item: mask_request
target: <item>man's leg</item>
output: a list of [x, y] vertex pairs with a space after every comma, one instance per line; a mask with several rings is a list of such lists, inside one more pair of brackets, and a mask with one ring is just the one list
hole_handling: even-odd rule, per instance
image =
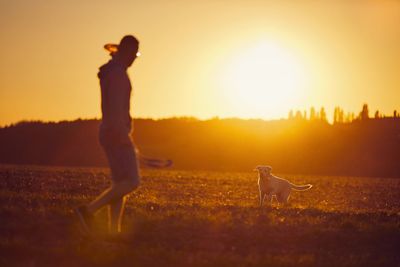
[[106, 190], [88, 205], [83, 208], [89, 216], [101, 208], [107, 205], [110, 205], [110, 230], [114, 231], [119, 231], [122, 218], [124, 203], [123, 197], [137, 188], [140, 182], [140, 176], [136, 157], [133, 145], [129, 146], [104, 146], [105, 151], [108, 159], [111, 171], [111, 176], [113, 180], [112, 186]]
[[110, 234], [114, 235], [120, 233], [121, 229], [122, 219], [124, 211], [126, 199], [126, 197], [122, 197], [122, 198], [116, 200], [112, 202], [109, 206], [109, 230]]
[[90, 203], [87, 207], [88, 212], [93, 214], [94, 213], [101, 208], [106, 205], [108, 205], [115, 201], [120, 199], [127, 194], [131, 192], [138, 187], [138, 184], [131, 180], [123, 180], [123, 181], [115, 183], [108, 189], [103, 192], [103, 193]]

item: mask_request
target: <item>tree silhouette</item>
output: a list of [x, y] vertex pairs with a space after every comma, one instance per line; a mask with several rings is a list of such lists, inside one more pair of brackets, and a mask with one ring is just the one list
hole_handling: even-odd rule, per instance
[[345, 122], [344, 113], [343, 109], [342, 109], [339, 107], [335, 107], [334, 112], [334, 123], [343, 123]]
[[364, 104], [362, 110], [360, 114], [360, 118], [361, 120], [365, 120], [369, 119], [369, 112], [368, 105], [366, 104]]
[[302, 115], [301, 111], [297, 110], [299, 111], [296, 112], [295, 119], [301, 120], [299, 119], [302, 119]]
[[345, 122], [347, 123], [351, 123], [353, 119], [353, 114], [349, 112], [348, 112], [345, 117]]
[[338, 109], [340, 108], [336, 107], [334, 109], [333, 122], [335, 125], [338, 121]]
[[323, 121], [327, 121], [326, 113], [324, 107], [321, 107], [320, 112], [320, 119]]
[[290, 120], [294, 118], [293, 114], [293, 110], [290, 110], [288, 116], [289, 121]]
[[317, 119], [316, 116], [316, 112], [314, 107], [311, 107], [310, 112], [310, 120], [314, 120]]
[[338, 108], [340, 109], [339, 110], [338, 119], [339, 123], [344, 123], [344, 113], [343, 109]]
[[[343, 175], [386, 176], [400, 177], [400, 153], [400, 144], [399, 139], [400, 125], [397, 111], [395, 119], [370, 120], [364, 123], [357, 121], [344, 125], [331, 125], [317, 120], [307, 124], [302, 120], [275, 120], [271, 121], [255, 120], [225, 119], [197, 120], [193, 118], [173, 118], [156, 120], [148, 119], [135, 119], [134, 139], [139, 149], [150, 156], [173, 159], [176, 168], [190, 170], [196, 169], [207, 170], [233, 170], [248, 171], [267, 159], [281, 170], [294, 173]], [[70, 122], [49, 123], [35, 122], [22, 122], [9, 127], [0, 128], [0, 162], [11, 164], [36, 164], [66, 166], [107, 166], [107, 160], [97, 140], [100, 120], [78, 120]], [[286, 151], [296, 149], [306, 153], [288, 153]], [[354, 114], [348, 113], [345, 120], [354, 119]], [[321, 109], [323, 117], [326, 110]], [[342, 121], [339, 114], [337, 122]]]

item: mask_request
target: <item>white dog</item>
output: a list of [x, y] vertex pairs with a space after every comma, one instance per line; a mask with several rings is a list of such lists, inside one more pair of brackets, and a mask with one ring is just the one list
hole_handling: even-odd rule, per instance
[[275, 195], [278, 202], [279, 203], [287, 204], [292, 189], [299, 191], [309, 190], [312, 186], [311, 184], [303, 185], [296, 185], [291, 183], [287, 180], [273, 175], [271, 173], [272, 167], [264, 165], [259, 165], [253, 170], [258, 171], [259, 175], [258, 183], [259, 187], [260, 206], [262, 206], [265, 198], [267, 198], [267, 202], [271, 202], [273, 196]]

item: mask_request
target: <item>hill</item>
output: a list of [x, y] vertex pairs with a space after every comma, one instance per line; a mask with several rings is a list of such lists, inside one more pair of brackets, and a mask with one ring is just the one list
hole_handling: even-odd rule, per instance
[[[249, 171], [259, 164], [270, 164], [276, 172], [285, 173], [371, 176], [386, 177], [400, 177], [400, 118], [386, 118], [362, 120], [356, 120], [350, 123], [340, 123], [330, 124], [324, 121], [295, 119], [273, 121], [230, 119], [214, 119], [202, 121], [190, 118], [172, 118], [163, 120], [136, 119], [134, 123], [134, 139], [141, 152], [152, 157], [169, 158], [173, 160], [175, 169], [200, 170]], [[32, 122], [23, 122], [0, 129], [0, 163], [81, 166], [106, 166], [107, 162], [98, 141], [97, 133], [100, 121], [96, 120], [77, 120], [54, 123]]]

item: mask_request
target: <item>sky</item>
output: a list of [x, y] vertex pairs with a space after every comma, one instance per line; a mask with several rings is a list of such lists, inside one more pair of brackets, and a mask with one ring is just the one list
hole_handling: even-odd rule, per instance
[[58, 121], [101, 117], [99, 82], [97, 76], [98, 68], [110, 58], [102, 46], [107, 43], [118, 43], [124, 34], [134, 34], [140, 41], [141, 56], [128, 71], [133, 85], [131, 112], [132, 117], [161, 118], [176, 116], [193, 116], [198, 118], [227, 117], [277, 119], [286, 117], [290, 109], [308, 110], [312, 106], [319, 108], [324, 105], [329, 117], [335, 106], [340, 106], [346, 111], [358, 113], [364, 103], [368, 103], [372, 114], [377, 108], [383, 113], [392, 114], [394, 109], [400, 110], [400, 1], [326, 1], [206, 0], [198, 1], [188, 0], [120, 1], [0, 0], [0, 127], [22, 120]]

